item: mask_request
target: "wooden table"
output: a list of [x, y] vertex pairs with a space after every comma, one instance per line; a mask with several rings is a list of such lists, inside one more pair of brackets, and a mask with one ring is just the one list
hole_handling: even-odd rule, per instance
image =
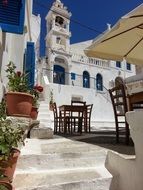
[[87, 106], [75, 105], [61, 105], [63, 106], [59, 106], [59, 107], [60, 116], [61, 114], [63, 118], [64, 116], [64, 133], [68, 132], [67, 131], [67, 126], [65, 125], [67, 125], [66, 121], [67, 117], [67, 113], [69, 113], [69, 121], [72, 122], [72, 118], [74, 118], [73, 113], [76, 112], [77, 114], [82, 113], [83, 116], [84, 114], [84, 128], [86, 133], [87, 131]]
[[128, 94], [129, 104], [129, 111], [132, 111], [133, 109], [133, 105], [136, 104], [143, 104], [143, 91], [141, 92], [136, 93], [129, 95]]

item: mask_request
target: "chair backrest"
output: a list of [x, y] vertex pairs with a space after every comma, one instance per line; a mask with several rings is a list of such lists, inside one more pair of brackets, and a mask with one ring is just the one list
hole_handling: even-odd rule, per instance
[[85, 101], [77, 101], [71, 100], [71, 105], [84, 105], [85, 107], [86, 103]]
[[90, 121], [91, 117], [91, 114], [93, 106], [93, 104], [89, 104], [88, 106], [87, 104], [87, 117]]
[[[85, 101], [81, 101], [71, 100], [71, 105], [75, 106], [73, 105], [82, 106], [86, 106], [86, 102]], [[70, 114], [73, 116], [74, 114], [74, 116], [78, 115], [78, 117], [83, 117], [83, 112], [82, 111], [77, 114], [77, 113], [72, 114], [74, 113]]]
[[55, 102], [54, 102], [52, 106], [53, 108], [54, 119], [55, 118], [57, 118], [58, 117], [57, 106]]
[[123, 115], [123, 117], [128, 110], [127, 101], [126, 93], [125, 88], [126, 87], [122, 84], [119, 85], [111, 89], [109, 89], [109, 93], [111, 98], [112, 103], [115, 116], [119, 115]]

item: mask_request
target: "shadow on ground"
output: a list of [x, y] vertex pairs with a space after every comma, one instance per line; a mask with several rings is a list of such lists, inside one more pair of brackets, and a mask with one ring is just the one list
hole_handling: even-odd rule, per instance
[[71, 135], [67, 134], [66, 135], [62, 134], [58, 134], [57, 138], [58, 137], [60, 137], [60, 136], [73, 140], [82, 142], [87, 143], [94, 145], [97, 145], [103, 148], [107, 148], [106, 149], [115, 151], [122, 154], [133, 155], [135, 155], [134, 145], [132, 139], [130, 139], [130, 141], [129, 145], [126, 145], [125, 143], [125, 139], [124, 134], [121, 133], [120, 136], [120, 143], [116, 143], [116, 138], [115, 133], [116, 135], [115, 131], [96, 131], [94, 132], [88, 133], [84, 133], [80, 134], [76, 133]]

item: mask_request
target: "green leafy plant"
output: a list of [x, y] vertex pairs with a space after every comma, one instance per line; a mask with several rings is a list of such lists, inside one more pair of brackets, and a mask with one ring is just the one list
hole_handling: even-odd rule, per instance
[[22, 142], [23, 144], [23, 138], [24, 130], [16, 123], [11, 123], [13, 122], [9, 119], [6, 119], [6, 104], [4, 100], [2, 100], [2, 102], [0, 104], [0, 161], [4, 160], [4, 161], [8, 160], [8, 159], [11, 154], [11, 152], [12, 148], [16, 148], [18, 147], [18, 143]]
[[31, 89], [28, 85], [27, 74], [21, 73], [20, 71], [16, 71], [16, 67], [13, 62], [10, 61], [8, 65], [7, 66], [6, 73], [7, 71], [8, 83], [8, 90], [14, 92], [22, 92], [31, 93], [29, 94], [33, 95], [33, 106], [38, 107], [38, 105], [39, 93], [43, 91], [43, 87], [39, 85], [36, 85], [32, 88]]
[[7, 66], [6, 73], [7, 71], [7, 77], [9, 81], [8, 82], [8, 89], [9, 91], [18, 92], [29, 92], [27, 77], [27, 74], [21, 73], [21, 71], [16, 71], [16, 67], [12, 61], [11, 60]]
[[8, 179], [4, 178], [6, 177], [2, 175], [0, 175], [0, 190], [11, 190], [12, 189], [12, 185], [9, 183]]
[[6, 103], [4, 99], [3, 98], [0, 104], [0, 122], [6, 119]]
[[4, 161], [8, 160], [8, 159], [12, 153], [11, 152], [12, 148], [16, 148], [18, 147], [18, 143], [23, 142], [23, 136], [24, 132], [22, 128], [17, 124], [13, 124], [11, 120], [6, 119], [6, 120], [0, 122], [0, 160], [6, 160]]
[[4, 184], [0, 184], [0, 190], [9, 190], [9, 188]]
[[43, 87], [37, 84], [37, 85], [34, 86], [33, 89], [30, 90], [30, 94], [33, 95], [33, 105], [34, 107], [38, 107], [39, 105], [38, 101], [39, 99], [39, 94], [43, 91]]

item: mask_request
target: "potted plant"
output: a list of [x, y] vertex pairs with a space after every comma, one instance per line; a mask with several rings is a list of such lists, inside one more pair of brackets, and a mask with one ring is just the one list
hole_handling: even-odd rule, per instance
[[50, 93], [50, 97], [49, 106], [49, 110], [53, 111], [53, 105], [54, 101], [53, 94], [53, 90], [51, 90]]
[[31, 118], [33, 119], [37, 119], [38, 114], [39, 102], [39, 96], [42, 91], [43, 91], [43, 87], [37, 84], [37, 85], [34, 86], [33, 89], [30, 90], [31, 95], [33, 96], [33, 100], [31, 114]]
[[7, 66], [7, 71], [6, 69], [8, 80], [8, 91], [6, 94], [7, 113], [7, 115], [15, 116], [30, 117], [31, 110], [32, 108], [33, 96], [30, 94], [27, 79], [27, 75], [18, 71], [16, 71], [16, 67], [13, 62], [9, 62], [9, 63]]
[[0, 181], [0, 190], [14, 190], [13, 186], [8, 182], [4, 181]]
[[10, 181], [12, 181], [13, 175], [16, 167], [16, 163], [20, 152], [18, 149], [15, 149], [18, 147], [18, 143], [23, 141], [23, 136], [24, 132], [16, 123], [14, 127], [13, 124], [10, 120], [5, 120], [0, 122], [0, 169], [1, 173], [8, 177]]
[[[6, 119], [6, 110], [5, 101], [3, 100], [0, 104], [0, 175], [7, 176], [10, 182], [11, 181], [12, 181], [13, 176], [16, 166], [16, 164], [20, 151], [17, 149], [20, 142], [23, 142], [23, 137], [24, 131], [16, 122], [14, 125], [10, 119]], [[1, 182], [3, 180], [1, 179], [0, 179]]]

